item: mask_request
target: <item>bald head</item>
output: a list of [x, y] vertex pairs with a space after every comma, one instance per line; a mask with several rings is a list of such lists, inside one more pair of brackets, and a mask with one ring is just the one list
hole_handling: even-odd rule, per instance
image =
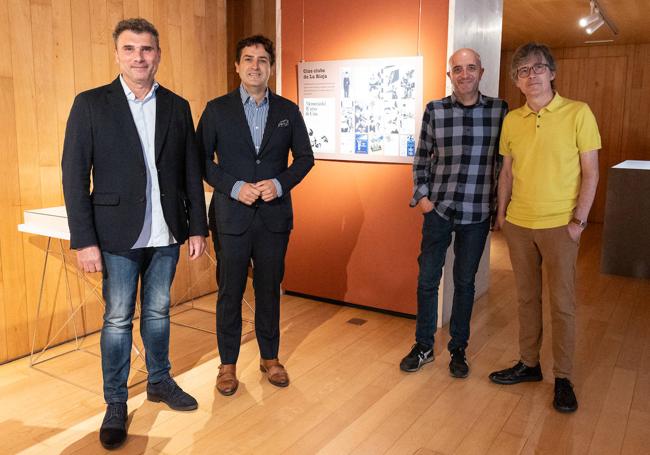
[[455, 62], [461, 58], [465, 59], [466, 58], [472, 58], [475, 64], [480, 68], [482, 68], [481, 58], [479, 54], [474, 50], [470, 48], [462, 48], [455, 51], [450, 57], [448, 61], [448, 67], [450, 71], [454, 67]]
[[462, 48], [453, 53], [449, 60], [449, 68], [447, 75], [449, 78], [455, 95], [460, 103], [464, 105], [472, 105], [477, 102], [479, 94], [479, 84], [484, 71], [481, 65], [480, 55], [472, 49], [466, 48]]

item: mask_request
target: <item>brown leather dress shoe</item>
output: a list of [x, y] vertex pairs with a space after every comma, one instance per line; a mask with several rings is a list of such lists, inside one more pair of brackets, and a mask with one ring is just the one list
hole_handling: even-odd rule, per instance
[[289, 378], [286, 370], [283, 365], [279, 363], [278, 359], [270, 359], [272, 360], [261, 359], [260, 369], [262, 372], [267, 373], [268, 379], [270, 383], [278, 387], [285, 387], [289, 385]]
[[236, 391], [238, 387], [239, 383], [236, 377], [236, 364], [221, 364], [219, 367], [219, 373], [217, 377], [217, 381], [216, 386], [218, 390], [222, 395], [227, 396], [233, 395]]

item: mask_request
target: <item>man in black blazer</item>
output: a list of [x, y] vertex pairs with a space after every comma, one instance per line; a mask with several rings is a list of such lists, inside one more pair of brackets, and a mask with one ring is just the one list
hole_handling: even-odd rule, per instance
[[142, 280], [140, 329], [145, 348], [148, 374], [147, 395], [150, 401], [163, 401], [176, 411], [197, 409], [197, 401], [181, 389], [170, 376], [169, 347], [169, 317], [170, 291], [179, 255], [180, 245], [189, 239], [189, 257], [194, 260], [204, 252], [207, 227], [202, 179], [202, 163], [196, 143], [189, 103], [154, 81], [160, 58], [158, 33], [152, 24], [143, 19], [128, 19], [118, 23], [113, 34], [116, 60], [122, 74], [110, 84], [81, 93], [75, 99], [67, 124], [62, 162], [63, 186], [71, 237], [71, 248], [76, 249], [79, 266], [84, 272], [103, 272], [103, 295], [106, 304], [101, 338], [102, 368], [107, 409], [100, 431], [100, 440], [105, 448], [112, 449], [121, 445], [126, 438], [128, 380], [132, 339], [132, 327], [138, 279]]
[[[284, 260], [293, 220], [291, 191], [306, 175], [315, 162], [304, 121], [296, 104], [268, 90], [268, 80], [273, 70], [275, 59], [273, 44], [268, 38], [256, 35], [238, 42], [235, 67], [242, 84], [232, 92], [209, 102], [200, 120], [197, 132], [200, 147], [205, 155], [205, 180], [215, 189], [209, 211], [210, 224], [218, 260], [217, 280], [219, 287], [217, 306], [217, 337], [221, 363], [216, 387], [224, 395], [232, 395], [237, 390], [236, 364], [239, 353], [242, 327], [241, 304], [249, 266], [252, 260], [256, 308], [255, 317], [256, 334], [261, 356], [260, 367], [274, 386], [285, 387], [289, 382], [287, 372], [278, 360], [280, 286], [284, 272]], [[288, 166], [289, 149], [294, 161]]]

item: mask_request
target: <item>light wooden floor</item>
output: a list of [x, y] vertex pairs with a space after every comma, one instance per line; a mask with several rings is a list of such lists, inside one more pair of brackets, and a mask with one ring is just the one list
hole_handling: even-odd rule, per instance
[[[362, 310], [336, 306], [288, 296], [283, 297], [281, 359], [287, 366], [293, 383], [286, 389], [276, 389], [259, 373], [257, 344], [251, 335], [247, 336], [238, 364], [241, 386], [234, 397], [219, 396], [214, 386], [218, 363], [214, 335], [176, 325], [172, 326], [172, 365], [176, 380], [199, 400], [199, 411], [181, 414], [145, 400], [142, 373], [136, 371], [131, 378], [129, 440], [120, 452], [138, 454], [312, 454], [412, 454], [559, 453], [650, 454], [650, 281], [599, 274], [600, 230], [591, 226], [584, 236], [578, 271], [578, 339], [574, 380], [581, 409], [569, 416], [555, 412], [551, 405], [553, 383], [549, 338], [545, 340], [542, 355], [545, 382], [503, 386], [493, 384], [486, 378], [490, 371], [509, 366], [518, 359], [516, 307], [512, 273], [502, 237], [493, 236], [490, 292], [476, 303], [472, 326], [472, 338], [468, 352], [472, 370], [468, 380], [455, 380], [448, 375], [447, 332], [444, 328], [437, 338], [436, 361], [414, 374], [401, 373], [397, 363], [411, 347], [415, 321]], [[70, 353], [29, 369], [27, 358], [0, 366], [0, 453], [104, 453], [98, 441], [98, 429], [104, 413], [97, 335], [84, 341], [87, 351]], [[195, 323], [212, 328], [215, 316], [193, 309], [173, 318]], [[352, 317], [368, 320], [361, 326], [346, 323]], [[213, 307], [213, 295], [196, 304]]]

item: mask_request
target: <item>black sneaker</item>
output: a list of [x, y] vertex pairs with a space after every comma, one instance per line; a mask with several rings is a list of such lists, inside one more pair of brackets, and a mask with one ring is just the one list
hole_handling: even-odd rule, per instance
[[197, 401], [190, 395], [182, 390], [171, 377], [157, 383], [147, 383], [147, 400], [154, 402], [165, 402], [171, 409], [181, 411], [188, 411], [197, 409], [198, 405]]
[[121, 446], [127, 438], [127, 431], [126, 427], [128, 415], [127, 414], [127, 407], [126, 403], [113, 403], [107, 405], [106, 413], [100, 428], [99, 437], [101, 443], [104, 448], [108, 450], [112, 450]]
[[465, 349], [463, 348], [457, 348], [450, 351], [451, 359], [449, 365], [449, 370], [452, 377], [459, 378], [464, 378], [468, 376], [469, 372], [469, 367], [466, 360]]
[[567, 413], [576, 411], [578, 407], [577, 399], [574, 392], [572, 383], [567, 378], [556, 378], [555, 381], [553, 406], [557, 411]]
[[433, 361], [434, 357], [433, 348], [425, 346], [419, 343], [413, 344], [413, 346], [409, 354], [402, 359], [400, 363], [400, 370], [408, 372], [413, 372], [417, 371], [425, 364]]
[[494, 372], [489, 375], [490, 380], [496, 383], [508, 385], [525, 382], [543, 381], [543, 376], [541, 370], [540, 364], [534, 367], [529, 367], [519, 361], [514, 367]]

